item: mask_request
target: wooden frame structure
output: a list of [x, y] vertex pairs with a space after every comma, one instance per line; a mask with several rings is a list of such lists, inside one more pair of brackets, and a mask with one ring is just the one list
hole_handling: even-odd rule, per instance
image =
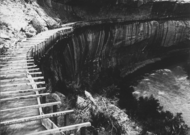
[[[72, 32], [72, 27], [67, 27], [59, 29], [52, 30], [41, 33], [38, 36], [25, 41], [19, 45], [21, 48], [20, 50], [16, 51], [11, 55], [7, 54], [3, 55], [0, 55], [0, 67], [2, 67], [0, 70], [1, 74], [0, 75], [0, 83], [7, 83], [0, 86], [0, 88], [15, 87], [24, 85], [28, 85], [33, 88], [27, 89], [7, 90], [1, 91], [1, 94], [8, 95], [14, 93], [22, 93], [33, 92], [36, 94], [30, 95], [20, 96], [4, 98], [0, 99], [0, 102], [18, 100], [26, 99], [31, 98], [36, 98], [38, 104], [35, 105], [25, 106], [15, 108], [11, 108], [0, 110], [0, 113], [5, 113], [17, 110], [28, 109], [35, 108], [39, 110], [40, 115], [22, 118], [9, 120], [0, 122], [0, 126], [3, 125], [8, 125], [26, 122], [31, 121], [41, 120], [42, 125], [48, 130], [29, 134], [27, 135], [44, 135], [48, 134], [57, 135], [64, 135], [65, 131], [77, 130], [78, 131], [82, 128], [91, 126], [90, 122], [85, 122], [85, 123], [70, 125], [68, 127], [65, 121], [65, 127], [60, 127], [56, 126], [54, 122], [48, 119], [52, 117], [57, 117], [63, 115], [65, 116], [65, 119], [67, 119], [69, 113], [73, 113], [75, 110], [65, 110], [60, 112], [56, 112], [45, 114], [42, 110], [43, 107], [47, 107], [60, 105], [62, 103], [59, 101], [48, 103], [41, 104], [40, 97], [50, 95], [50, 93], [43, 93], [46, 89], [46, 88], [41, 86], [45, 84], [44, 80], [40, 82], [36, 80], [43, 80], [42, 72], [38, 72], [39, 68], [33, 63], [37, 60], [44, 56], [51, 46], [50, 45], [57, 40], [55, 35], [58, 33], [63, 35]], [[16, 83], [20, 81], [29, 81], [25, 83]], [[22, 54], [23, 50], [22, 49], [26, 50], [27, 54]], [[22, 59], [20, 60], [13, 60], [14, 57]], [[6, 66], [13, 66], [10, 68], [6, 68]], [[21, 77], [25, 75], [27, 77]], [[15, 84], [12, 82], [16, 82]], [[42, 93], [39, 93], [41, 91]], [[40, 83], [40, 87], [39, 86]]]

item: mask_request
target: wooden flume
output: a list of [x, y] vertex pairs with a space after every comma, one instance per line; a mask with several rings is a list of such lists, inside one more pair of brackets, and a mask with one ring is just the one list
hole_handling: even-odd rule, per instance
[[[48, 118], [55, 117], [63, 115], [67, 118], [69, 113], [73, 113], [75, 110], [68, 110], [46, 114], [42, 111], [42, 107], [59, 106], [62, 102], [58, 101], [50, 103], [45, 103], [41, 104], [40, 97], [48, 96], [51, 93], [42, 93], [46, 91], [46, 87], [42, 87], [46, 83], [41, 79], [44, 79], [40, 70], [34, 62], [47, 54], [46, 53], [53, 47], [51, 45], [55, 44], [57, 39], [57, 35], [61, 34], [64, 35], [73, 31], [72, 27], [66, 27], [64, 28], [56, 29], [43, 32], [38, 35], [23, 42], [19, 42], [18, 46], [21, 49], [12, 50], [12, 54], [6, 52], [4, 55], [0, 55], [0, 79], [1, 95], [6, 95], [7, 98], [0, 98], [0, 102], [5, 102], [9, 101], [14, 102], [14, 100], [24, 100], [33, 98], [36, 99], [38, 104], [26, 106], [17, 107], [13, 108], [7, 108], [0, 111], [0, 113], [8, 113], [13, 111], [17, 111], [31, 109], [38, 109], [40, 115], [34, 116], [15, 119], [7, 120], [0, 122], [0, 126], [7, 125], [22, 123], [31, 121], [35, 121], [40, 120], [42, 124], [47, 130], [45, 131], [35, 132], [30, 135], [34, 135], [49, 134], [56, 135], [63, 135], [65, 131], [75, 130], [79, 130], [80, 128], [85, 127], [92, 126], [89, 122], [78, 124], [67, 126], [67, 124], [65, 121], [65, 127], [59, 127], [53, 122]], [[7, 96], [13, 94], [17, 94], [18, 96], [12, 97]], [[20, 89], [21, 86], [27, 86], [27, 89]], [[10, 89], [14, 87], [15, 91]], [[20, 93], [25, 95], [19, 96]], [[34, 94], [30, 95], [32, 91]], [[24, 80], [27, 83], [23, 83]]]

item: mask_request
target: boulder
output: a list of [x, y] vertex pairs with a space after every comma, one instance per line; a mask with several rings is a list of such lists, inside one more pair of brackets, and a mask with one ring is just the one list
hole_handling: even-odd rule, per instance
[[25, 33], [27, 37], [34, 37], [32, 36], [36, 35], [37, 32], [36, 29], [35, 30], [32, 26], [28, 26], [25, 28], [25, 32], [27, 33]]
[[47, 29], [47, 25], [46, 22], [40, 17], [38, 16], [32, 19], [32, 25], [37, 31], [37, 33], [44, 31], [48, 30]]
[[48, 7], [52, 7], [52, 3], [50, 2], [53, 0], [46, 0], [46, 5], [47, 3]]
[[58, 28], [59, 26], [59, 24], [53, 19], [49, 17], [44, 18], [45, 22], [46, 20], [47, 26], [50, 30], [51, 29]]
[[55, 20], [47, 15], [44, 11], [39, 8], [35, 8], [36, 13], [37, 12], [41, 19], [43, 19], [43, 20], [46, 24], [49, 29], [58, 28], [59, 27], [59, 23]]
[[0, 38], [5, 39], [9, 39], [11, 38], [7, 35], [3, 33], [0, 33]]

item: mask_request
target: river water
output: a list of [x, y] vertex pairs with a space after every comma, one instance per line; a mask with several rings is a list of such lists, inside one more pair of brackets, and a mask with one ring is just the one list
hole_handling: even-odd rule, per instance
[[184, 120], [186, 124], [190, 127], [190, 84], [189, 73], [190, 67], [187, 65], [188, 61], [184, 61], [186, 62], [183, 62], [168, 66], [163, 68], [152, 70], [153, 71], [147, 73], [138, 81], [137, 85], [133, 86], [134, 90], [133, 95], [137, 97], [149, 97], [152, 95], [157, 99], [158, 99], [161, 106], [163, 106], [163, 110], [165, 111], [169, 111], [174, 114], [178, 113], [182, 113], [183, 120]]

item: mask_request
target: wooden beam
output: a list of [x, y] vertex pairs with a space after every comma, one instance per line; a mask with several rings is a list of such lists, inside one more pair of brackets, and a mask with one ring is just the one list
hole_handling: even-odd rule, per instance
[[34, 105], [21, 107], [13, 108], [2, 110], [0, 110], [0, 113], [10, 111], [14, 111], [24, 109], [28, 109], [32, 108], [35, 109], [33, 108], [45, 107], [57, 105], [60, 105], [62, 103], [60, 102], [53, 102], [51, 103], [47, 103], [38, 105]]
[[24, 65], [31, 64], [29, 65], [33, 64], [34, 65], [36, 63], [32, 62], [26, 63], [28, 62], [24, 63], [7, 63], [1, 64], [1, 61], [0, 63], [0, 67], [11, 66], [20, 66], [26, 64]]
[[0, 59], [5, 59], [18, 58], [28, 58], [33, 59], [33, 57], [27, 57], [27, 55], [16, 56], [10, 55], [0, 55]]
[[[30, 80], [30, 78], [16, 78], [12, 79], [0, 80], [0, 82], [11, 82], [23, 80], [22, 81]], [[34, 80], [43, 79], [44, 79], [43, 75], [42, 77], [33, 77]]]
[[29, 42], [24, 44], [34, 44], [43, 42], [45, 39], [41, 40], [31, 39], [26, 40]]
[[44, 93], [42, 94], [36, 95], [32, 95], [22, 96], [16, 97], [6, 98], [0, 99], [0, 102], [5, 101], [15, 100], [18, 99], [22, 99], [35, 98], [49, 95], [49, 93]]
[[31, 85], [35, 85], [33, 84], [37, 85], [41, 84], [45, 84], [45, 81], [41, 82], [37, 82], [31, 83], [22, 83], [14, 84], [10, 84], [0, 85], [0, 88], [7, 87], [13, 87], [25, 85], [30, 86]]
[[[5, 64], [8, 62], [11, 63], [17, 63], [20, 62], [18, 63], [23, 62], [34, 62], [34, 59], [27, 59], [29, 60], [25, 59], [27, 60], [5, 60], [6, 63]], [[3, 64], [2, 61], [1, 64]], [[15, 57], [16, 57], [16, 56], [15, 55]]]
[[31, 121], [33, 121], [47, 118], [61, 116], [61, 115], [65, 115], [65, 114], [74, 112], [74, 110], [69, 110], [65, 111], [53, 113], [46, 114], [37, 116], [28, 117], [17, 119], [10, 120], [8, 121], [0, 122], [0, 125], [8, 125], [20, 123]]
[[30, 46], [24, 45], [20, 47], [22, 48], [30, 48], [34, 46], [35, 46], [35, 44], [33, 45], [28, 45]]
[[34, 133], [28, 134], [26, 135], [42, 135], [53, 134], [66, 131], [74, 130], [78, 130], [83, 127], [90, 127], [91, 125], [91, 123], [89, 122], [85, 122], [87, 123], [83, 123], [72, 125], [67, 126], [55, 129], [47, 130]]
[[46, 90], [46, 87], [40, 87], [42, 88], [33, 89], [21, 90], [7, 91], [1, 91], [1, 94], [8, 94], [17, 93], [21, 93], [32, 92], [39, 91]]
[[[33, 59], [33, 57], [21, 56], [5, 56], [7, 55], [1, 57], [0, 55], [0, 60], [3, 60], [15, 58], [21, 58]], [[24, 60], [26, 59], [22, 59]]]
[[[16, 58], [17, 55], [21, 55], [28, 50], [22, 50], [22, 52], [13, 52], [12, 50], [12, 56], [15, 56]], [[5, 53], [4, 55], [9, 55], [9, 53]]]
[[18, 72], [25, 72], [30, 71], [28, 72], [32, 71], [36, 71], [40, 69], [38, 68], [34, 68], [30, 69], [23, 69], [25, 70], [21, 69], [17, 69], [6, 71], [2, 72], [5, 73]]
[[[21, 44], [22, 47], [28, 47], [28, 46], [31, 47], [34, 46], [40, 43], [24, 43], [24, 44]], [[40, 42], [41, 43], [41, 42]]]
[[48, 39], [47, 37], [48, 37], [50, 36], [47, 36], [46, 38], [37, 38], [30, 39], [27, 41], [36, 40], [34, 41], [38, 40], [36, 41], [42, 41], [42, 42], [47, 40]]
[[1, 75], [0, 73], [0, 77], [8, 77], [13, 76], [16, 77], [14, 76], [26, 75], [27, 76], [29, 74], [29, 75], [33, 75], [42, 74], [42, 72], [33, 72], [33, 73], [21, 73], [11, 74]]
[[0, 69], [0, 71], [10, 70], [17, 69], [25, 69], [30, 68], [37, 67], [37, 65], [32, 65], [34, 66], [24, 66], [12, 68], [4, 68]]

